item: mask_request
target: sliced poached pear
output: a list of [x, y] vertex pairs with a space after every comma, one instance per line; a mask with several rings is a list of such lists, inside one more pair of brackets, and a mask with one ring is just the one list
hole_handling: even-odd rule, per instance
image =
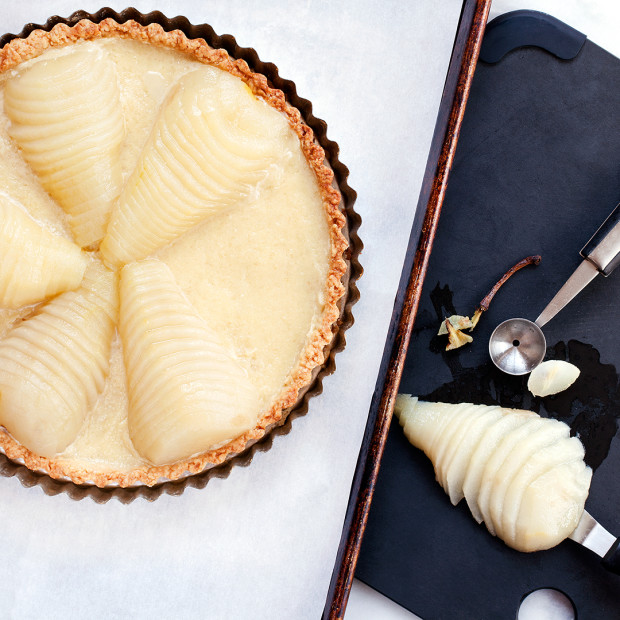
[[502, 417], [502, 409], [498, 406], [485, 409], [477, 408], [476, 415], [472, 417], [472, 421], [468, 428], [464, 429], [458, 445], [451, 446], [450, 450], [453, 454], [452, 458], [447, 461], [445, 468], [445, 488], [449, 494], [452, 504], [456, 505], [465, 496], [463, 485], [472, 456], [473, 451], [480, 442], [482, 437], [493, 423]]
[[44, 300], [54, 295], [77, 288], [81, 282], [88, 263], [88, 256], [75, 244], [43, 227], [31, 218], [18, 203], [7, 197], [0, 195], [0, 281], [0, 307], [15, 308]]
[[[503, 536], [502, 523], [502, 514], [506, 492], [513, 479], [528, 460], [538, 451], [555, 442], [560, 438], [569, 436], [570, 428], [566, 425], [556, 420], [538, 418], [541, 423], [535, 431], [531, 429], [526, 438], [515, 443], [504, 459], [501, 465], [495, 473], [488, 504], [489, 520], [484, 519], [486, 524], [492, 523], [495, 533], [501, 537]], [[515, 434], [520, 434], [525, 427], [521, 427]]]
[[63, 293], [46, 304], [32, 317], [20, 323], [0, 343], [0, 423], [24, 446], [41, 456], [51, 457], [63, 451], [76, 437], [88, 412], [103, 389], [109, 369], [110, 347], [115, 328], [118, 308], [116, 276], [97, 261], [93, 261], [86, 271], [83, 283], [77, 290]]
[[95, 49], [86, 43], [58, 53], [54, 56], [28, 63], [6, 82], [4, 93], [4, 109], [10, 121], [9, 134], [18, 145], [24, 158], [37, 175], [46, 191], [57, 200], [70, 217], [70, 225], [77, 242], [83, 247], [96, 245], [104, 235], [112, 204], [120, 193], [122, 183], [120, 153], [124, 130], [120, 93], [114, 64], [103, 48]]
[[289, 131], [287, 120], [275, 110], [255, 97], [241, 80], [217, 68], [205, 66], [183, 76], [172, 89], [162, 109], [137, 165], [113, 211], [107, 233], [102, 245], [102, 253], [107, 263], [116, 266], [146, 257], [163, 245], [172, 241], [208, 216], [212, 216], [238, 203], [252, 192], [252, 188], [265, 177], [271, 164], [281, 156], [278, 146], [282, 137]]
[[121, 272], [119, 333], [122, 341], [128, 386], [129, 408], [128, 419], [130, 436], [137, 451], [154, 465], [163, 465], [187, 458], [233, 439], [254, 426], [259, 412], [258, 392], [239, 363], [220, 337], [199, 315], [179, 288], [170, 269], [156, 258], [127, 264]]
[[548, 549], [558, 544], [574, 531], [580, 520], [588, 494], [593, 471], [581, 460], [573, 460], [554, 467], [530, 483], [524, 491], [521, 501], [518, 515], [515, 521], [515, 537], [510, 543], [515, 549], [526, 552]]
[[540, 476], [559, 465], [572, 461], [577, 461], [583, 463], [585, 453], [582, 443], [575, 437], [567, 437], [563, 436], [549, 445], [534, 452], [520, 468], [508, 487], [505, 494], [502, 510], [502, 538], [514, 546], [516, 534], [516, 523], [523, 495], [531, 483]]
[[464, 496], [478, 521], [484, 521], [488, 530], [516, 549], [528, 551], [547, 548], [559, 542], [574, 530], [582, 514], [592, 472], [584, 463], [584, 450], [578, 439], [569, 437], [570, 427], [556, 420], [542, 418], [532, 412], [469, 404], [426, 403], [405, 395], [399, 395], [395, 409], [407, 436], [412, 443], [437, 459], [434, 463], [437, 478], [455, 504]]
[[478, 443], [472, 451], [463, 482], [463, 493], [472, 514], [479, 524], [484, 520], [479, 507], [479, 493], [484, 470], [491, 456], [495, 451], [499, 442], [509, 433], [529, 420], [536, 419], [536, 414], [532, 412], [512, 409], [501, 409], [501, 417], [493, 423], [480, 438]]

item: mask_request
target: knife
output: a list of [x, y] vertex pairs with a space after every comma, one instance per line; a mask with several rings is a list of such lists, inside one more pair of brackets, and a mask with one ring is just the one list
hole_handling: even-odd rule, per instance
[[584, 510], [578, 525], [569, 538], [589, 549], [598, 555], [603, 558], [602, 564], [609, 571], [620, 575], [620, 538], [616, 538], [595, 520], [588, 512]]
[[550, 320], [563, 308], [600, 273], [606, 277], [620, 264], [620, 203], [615, 208], [580, 252], [584, 260], [566, 282], [535, 321], [536, 325], [542, 327]]

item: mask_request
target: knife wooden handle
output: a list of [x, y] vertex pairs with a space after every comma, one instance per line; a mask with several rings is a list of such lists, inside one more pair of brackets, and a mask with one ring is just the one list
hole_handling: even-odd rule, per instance
[[602, 563], [605, 568], [611, 572], [615, 573], [620, 575], [620, 538], [615, 541], [606, 554], [603, 559]]

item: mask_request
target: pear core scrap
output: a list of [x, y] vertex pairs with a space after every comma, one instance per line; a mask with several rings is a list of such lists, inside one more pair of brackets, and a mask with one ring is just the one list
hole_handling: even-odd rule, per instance
[[578, 438], [570, 436], [570, 427], [558, 420], [542, 418], [534, 412], [466, 403], [454, 404], [424, 402], [402, 393], [397, 400], [395, 412], [409, 441], [416, 447], [423, 450], [433, 463], [437, 479], [455, 505], [464, 497], [477, 522], [484, 522], [488, 530], [516, 550], [528, 552], [547, 549], [557, 545], [574, 531], [582, 515], [593, 472], [584, 463], [584, 448]]

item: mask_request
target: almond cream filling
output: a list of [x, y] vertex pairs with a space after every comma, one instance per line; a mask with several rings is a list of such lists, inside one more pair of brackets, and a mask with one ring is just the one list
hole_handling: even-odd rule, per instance
[[[281, 157], [272, 165], [266, 178], [239, 204], [204, 221], [167, 246], [156, 252], [156, 256], [170, 267], [180, 287], [201, 316], [222, 337], [259, 391], [262, 411], [268, 409], [282, 391], [321, 314], [329, 264], [330, 246], [328, 225], [316, 181], [302, 153], [297, 135], [291, 130], [281, 137]], [[131, 174], [170, 87], [184, 74], [200, 65], [182, 54], [129, 40], [109, 39], [75, 45], [97, 48], [104, 45], [116, 64], [126, 133], [121, 155], [124, 181]], [[146, 464], [132, 446], [127, 427], [128, 401], [120, 341], [117, 337], [112, 346], [111, 370], [104, 390], [76, 439], [57, 459], [98, 471], [126, 471]], [[58, 234], [71, 238], [66, 215], [42, 188], [8, 136], [8, 119], [0, 112], [0, 188], [23, 204], [34, 218]], [[0, 309], [0, 337], [24, 311]], [[71, 48], [49, 51], [31, 62], [40, 62], [54, 54], [71, 53]]]

